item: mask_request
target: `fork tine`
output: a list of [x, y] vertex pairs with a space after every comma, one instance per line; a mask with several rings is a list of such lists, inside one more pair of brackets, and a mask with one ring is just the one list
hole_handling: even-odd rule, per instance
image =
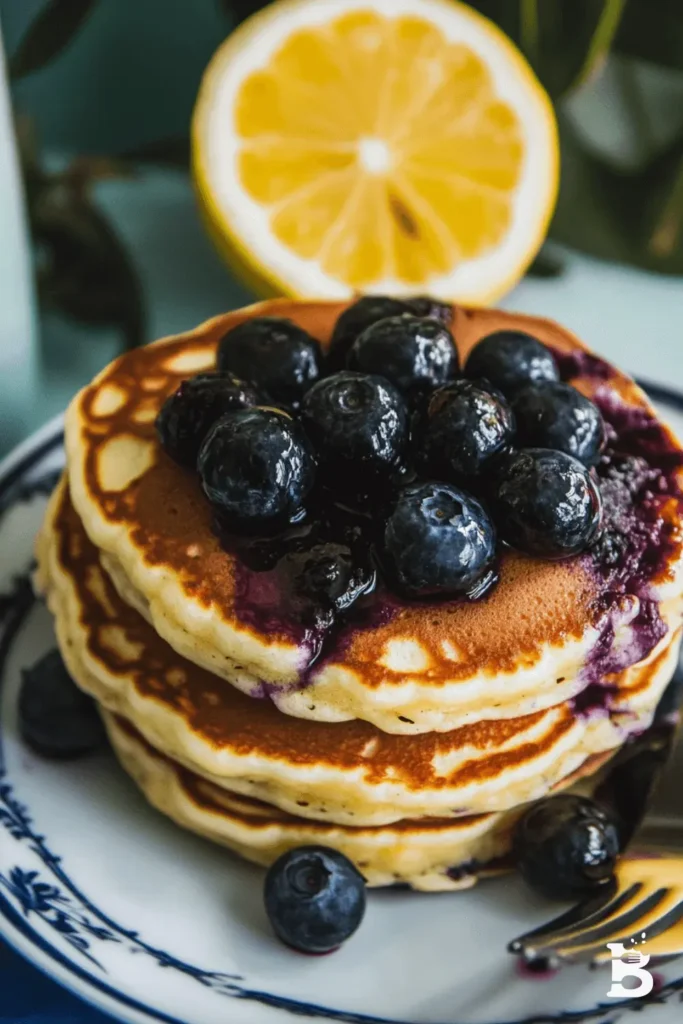
[[[559, 959], [571, 961], [591, 959], [596, 964], [607, 957], [603, 956], [608, 943], [620, 942], [627, 946], [631, 944], [645, 946], [650, 940], [674, 927], [683, 917], [683, 902], [679, 893], [670, 895], [655, 907], [627, 931], [615, 927], [613, 933], [596, 940], [569, 944], [566, 949], [559, 949], [556, 954]], [[648, 948], [643, 951], [652, 954]]]
[[615, 878], [602, 888], [598, 894], [578, 904], [545, 924], [514, 939], [508, 945], [508, 951], [514, 953], [523, 953], [529, 946], [532, 950], [536, 940], [563, 934], [575, 927], [599, 921], [607, 913], [611, 913], [634, 895], [640, 887], [639, 883], [635, 883], [623, 893], [618, 893], [618, 882]]
[[591, 949], [605, 944], [614, 935], [629, 935], [642, 919], [665, 900], [670, 890], [663, 888], [649, 892], [630, 904], [623, 912], [618, 911], [593, 928], [578, 929], [573, 933], [560, 938], [558, 943], [548, 943], [540, 947], [536, 953], [540, 956], [552, 956], [562, 959], [567, 959], [574, 949], [579, 950]]
[[[622, 935], [609, 938], [607, 942], [620, 942], [627, 946], [631, 943], [642, 946], [642, 951], [652, 958], [662, 958], [674, 955], [675, 950], [683, 951], [683, 902], [677, 893], [676, 901], [672, 900], [669, 910], [662, 908], [662, 913], [651, 915], [651, 919], [639, 922], [636, 930], [627, 936]], [[597, 966], [611, 958], [608, 951], [593, 947], [592, 965]], [[586, 959], [591, 950], [587, 949], [583, 951], [577, 950], [580, 959]], [[571, 955], [569, 959], [575, 959]]]
[[622, 913], [618, 913], [596, 927], [582, 932], [578, 931], [560, 940], [549, 949], [542, 948], [538, 951], [541, 956], [552, 955], [559, 959], [584, 958], [593, 954], [608, 942], [617, 942], [623, 935], [629, 937], [635, 933], [645, 931], [645, 922], [655, 923], [678, 906], [680, 895], [673, 896], [668, 889], [658, 889], [649, 893]]

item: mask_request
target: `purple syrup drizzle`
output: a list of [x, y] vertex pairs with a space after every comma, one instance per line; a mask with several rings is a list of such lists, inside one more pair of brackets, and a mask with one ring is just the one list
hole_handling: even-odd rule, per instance
[[[603, 683], [605, 676], [621, 671], [645, 658], [667, 633], [651, 588], [652, 581], [665, 570], [677, 546], [675, 527], [662, 516], [664, 505], [673, 499], [683, 509], [683, 498], [677, 476], [683, 464], [683, 457], [664, 428], [647, 409], [628, 405], [604, 383], [615, 377], [614, 368], [589, 352], [557, 356], [562, 378], [570, 381], [578, 375], [601, 382], [593, 398], [600, 409], [606, 426], [606, 446], [596, 470], [603, 499], [604, 517], [602, 533], [591, 553], [592, 566], [604, 585], [599, 608], [603, 621], [601, 632], [585, 667], [584, 678], [588, 686], [574, 701], [575, 710], [585, 714], [608, 710], [613, 689]], [[629, 621], [629, 643], [615, 647], [615, 635], [620, 622]], [[638, 614], [631, 618], [637, 598]]]

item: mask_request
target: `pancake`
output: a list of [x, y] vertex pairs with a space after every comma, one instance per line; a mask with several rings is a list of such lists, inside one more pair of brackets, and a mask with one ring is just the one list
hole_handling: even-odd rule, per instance
[[349, 825], [385, 825], [405, 818], [450, 817], [510, 810], [568, 783], [571, 775], [592, 773], [628, 736], [646, 729], [677, 662], [681, 631], [665, 637], [643, 663], [604, 679], [603, 685], [583, 694], [581, 703], [570, 701], [518, 719], [487, 720], [441, 734], [391, 735], [366, 722], [322, 723], [284, 715], [267, 699], [253, 699], [179, 655], [133, 607], [123, 601], [101, 564], [98, 551], [87, 536], [63, 482], [52, 497], [38, 545], [38, 584], [47, 594], [63, 656], [76, 682], [108, 709], [127, 718], [153, 747], [222, 788], [261, 800], [294, 815]]
[[246, 859], [267, 867], [285, 851], [309, 844], [329, 846], [340, 851], [355, 863], [371, 887], [406, 884], [417, 890], [446, 891], [472, 887], [480, 877], [502, 872], [509, 866], [512, 827], [522, 811], [447, 819], [404, 820], [377, 828], [351, 828], [290, 815], [256, 799], [230, 793], [199, 777], [154, 749], [126, 720], [104, 711], [103, 715], [111, 743], [123, 767], [134, 780], [150, 803], [182, 827], [229, 848]]
[[[324, 636], [296, 620], [272, 578], [248, 568], [243, 559], [223, 548], [212, 528], [212, 513], [194, 474], [172, 463], [155, 439], [154, 420], [164, 400], [185, 377], [214, 366], [216, 345], [227, 329], [254, 315], [288, 316], [326, 343], [343, 304], [271, 300], [212, 320], [193, 331], [123, 355], [75, 398], [65, 419], [71, 500], [123, 599], [138, 610], [179, 654], [251, 696], [266, 697], [288, 715], [330, 723], [360, 719], [390, 733], [450, 732], [467, 724], [521, 717], [564, 706], [610, 674], [640, 665], [669, 644], [680, 627], [683, 587], [681, 523], [681, 450], [670, 432], [658, 422], [643, 393], [625, 376], [589, 354], [576, 339], [553, 322], [491, 310], [454, 309], [453, 330], [462, 357], [484, 335], [502, 328], [528, 331], [551, 346], [559, 357], [564, 377], [598, 402], [611, 428], [612, 459], [598, 470], [606, 476], [603, 492], [614, 530], [610, 549], [554, 563], [503, 550], [500, 583], [478, 602], [403, 603], [381, 588], [361, 602], [363, 616]], [[642, 462], [655, 482], [633, 484]]]

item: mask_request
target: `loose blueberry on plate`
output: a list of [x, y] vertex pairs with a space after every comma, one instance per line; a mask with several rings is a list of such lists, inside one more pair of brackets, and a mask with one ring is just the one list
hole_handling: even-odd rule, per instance
[[465, 365], [465, 375], [472, 379], [485, 379], [510, 399], [518, 389], [532, 382], [555, 381], [559, 379], [558, 366], [550, 350], [534, 337], [523, 332], [503, 330], [492, 334], [479, 341], [471, 351]]
[[368, 295], [363, 297], [348, 307], [338, 318], [334, 328], [326, 357], [326, 371], [331, 373], [341, 370], [346, 366], [348, 352], [359, 335], [373, 324], [384, 318], [413, 313], [409, 301], [383, 296]]
[[302, 404], [302, 422], [317, 451], [321, 475], [331, 487], [347, 495], [386, 480], [388, 473], [400, 465], [408, 440], [408, 413], [402, 396], [390, 382], [379, 376], [343, 371], [321, 380], [309, 390]]
[[158, 437], [166, 453], [178, 463], [192, 469], [196, 468], [197, 457], [201, 444], [212, 425], [222, 416], [230, 412], [258, 404], [259, 396], [255, 389], [230, 373], [203, 373], [183, 382], [178, 389], [165, 402], [157, 417], [156, 426]]
[[459, 368], [457, 351], [450, 331], [437, 320], [404, 315], [380, 320], [365, 330], [355, 341], [349, 352], [347, 363], [349, 369], [371, 374], [379, 374], [387, 378], [403, 394], [410, 397], [439, 387], [454, 377]]
[[284, 412], [268, 408], [256, 407], [230, 414], [220, 419], [209, 432], [200, 450], [197, 466], [204, 491], [209, 500], [236, 530], [278, 527], [300, 514], [315, 479], [315, 458], [309, 441], [301, 427]]
[[617, 827], [607, 812], [592, 800], [570, 794], [560, 794], [533, 805], [519, 821], [515, 830], [513, 849], [519, 871], [529, 885], [546, 897], [559, 900], [579, 900], [592, 894], [612, 879], [620, 849]]
[[605, 428], [600, 411], [594, 403], [572, 386], [561, 382], [544, 382], [527, 385], [516, 394], [513, 403], [517, 424], [518, 442], [521, 446], [548, 448], [563, 451], [589, 466], [595, 465], [598, 461], [605, 437]]
[[296, 408], [307, 390], [320, 376], [322, 353], [319, 342], [287, 318], [257, 317], [245, 321], [229, 331], [220, 342], [217, 360], [219, 370], [231, 372], [261, 388], [277, 404]]
[[536, 448], [520, 450], [503, 459], [502, 465], [497, 469], [494, 514], [502, 538], [512, 546], [526, 553], [552, 559], [567, 557], [585, 551], [597, 536], [602, 522], [602, 501], [598, 487], [585, 466], [577, 460], [562, 452]]
[[453, 485], [437, 482], [410, 484], [401, 491], [385, 524], [381, 554], [388, 576], [399, 591], [408, 596], [421, 597], [455, 595], [480, 596], [495, 579], [493, 568], [496, 554], [496, 532], [492, 522], [484, 508], [476, 498]]
[[31, 667], [23, 671], [18, 707], [20, 732], [27, 745], [41, 756], [54, 759], [68, 759], [81, 757], [94, 751], [105, 743], [106, 733], [94, 701], [77, 687], [68, 673], [59, 651], [55, 649], [49, 652]]
[[502, 395], [485, 382], [461, 379], [444, 386], [433, 393], [427, 407], [423, 431], [421, 454], [428, 471], [437, 478], [456, 482], [463, 479], [480, 475], [493, 460], [509, 447], [514, 437], [515, 420], [509, 404]]
[[365, 883], [362, 876], [351, 862], [342, 854], [332, 849], [320, 846], [306, 846], [284, 853], [268, 870], [265, 881], [264, 898], [266, 912], [277, 937], [287, 945], [301, 952], [312, 954], [328, 953], [337, 948], [357, 930], [364, 916], [366, 901]]

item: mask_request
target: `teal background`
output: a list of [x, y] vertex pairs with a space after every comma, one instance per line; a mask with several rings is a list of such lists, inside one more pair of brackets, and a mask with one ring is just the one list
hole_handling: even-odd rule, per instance
[[[149, 141], [186, 132], [201, 74], [213, 51], [230, 30], [230, 22], [216, 0], [100, 0], [78, 35], [55, 63], [17, 83], [14, 92], [18, 106], [34, 115], [42, 142], [47, 147], [70, 151], [115, 152]], [[11, 53], [27, 25], [44, 4], [44, 0], [0, 0], [0, 12], [7, 53]]]

